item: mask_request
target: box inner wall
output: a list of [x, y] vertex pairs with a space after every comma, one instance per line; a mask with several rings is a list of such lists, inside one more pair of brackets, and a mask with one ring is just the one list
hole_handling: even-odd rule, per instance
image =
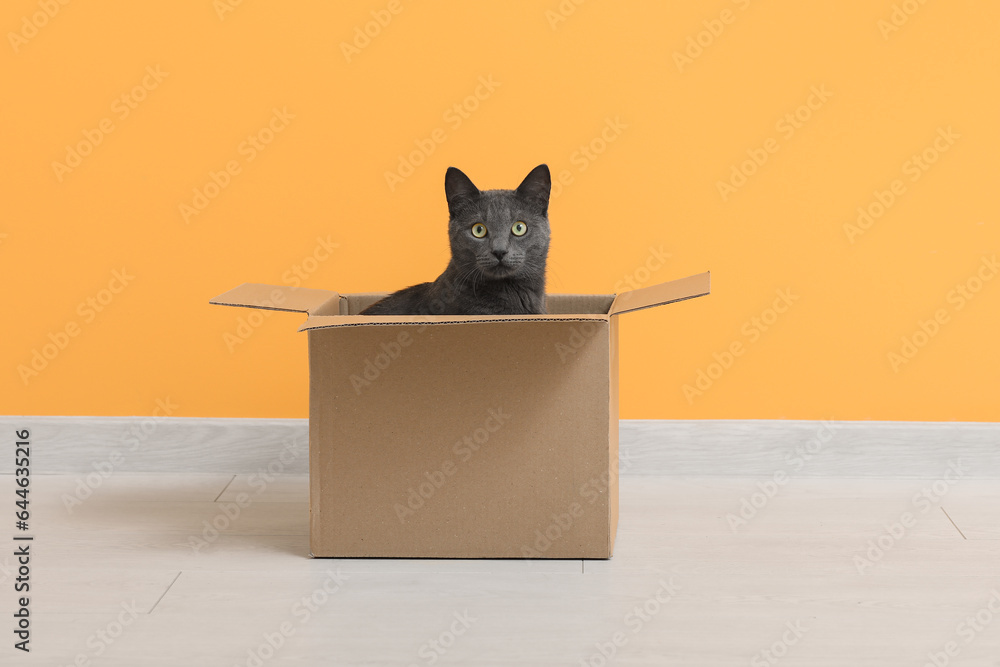
[[[551, 314], [607, 314], [614, 300], [614, 295], [549, 294], [546, 297], [547, 312]], [[341, 309], [339, 313], [317, 312], [313, 314], [329, 314], [356, 315], [369, 306], [388, 295], [388, 293], [360, 293], [341, 296]]]

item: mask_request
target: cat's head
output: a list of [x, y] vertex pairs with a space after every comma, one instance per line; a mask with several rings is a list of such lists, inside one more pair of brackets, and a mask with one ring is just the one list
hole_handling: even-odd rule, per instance
[[542, 164], [532, 170], [515, 190], [500, 189], [480, 191], [464, 173], [457, 168], [449, 167], [444, 181], [450, 216], [449, 231], [453, 260], [460, 270], [472, 272], [477, 278], [498, 279], [515, 279], [544, 277], [546, 259], [549, 245], [550, 231], [547, 214], [551, 183], [549, 168]]

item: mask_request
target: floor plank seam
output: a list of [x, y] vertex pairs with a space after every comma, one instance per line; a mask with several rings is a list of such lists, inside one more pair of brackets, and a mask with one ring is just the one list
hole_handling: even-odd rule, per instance
[[174, 578], [154, 604], [151, 608], [147, 614], [148, 615], [152, 614], [155, 609], [179, 578], [183, 571], [178, 571], [177, 575]]
[[219, 499], [231, 485], [238, 475], [234, 474], [229, 481], [219, 493], [216, 497], [213, 502], [218, 502]]
[[959, 533], [963, 539], [968, 539], [954, 521], [947, 512], [942, 505], [940, 508], [945, 515], [949, 521]]

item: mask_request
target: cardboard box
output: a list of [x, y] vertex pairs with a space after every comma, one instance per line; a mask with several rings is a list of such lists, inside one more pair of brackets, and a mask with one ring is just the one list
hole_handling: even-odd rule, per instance
[[705, 273], [616, 295], [548, 295], [546, 315], [488, 316], [362, 316], [356, 314], [385, 294], [340, 294], [324, 290], [245, 284], [211, 300], [215, 304], [306, 313], [310, 372], [309, 450], [310, 482], [310, 546], [317, 557], [608, 558], [612, 556], [618, 517], [618, 318], [621, 314], [709, 294], [709, 273]]

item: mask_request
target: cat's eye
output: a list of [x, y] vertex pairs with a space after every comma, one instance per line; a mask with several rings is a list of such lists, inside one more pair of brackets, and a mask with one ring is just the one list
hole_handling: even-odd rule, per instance
[[527, 230], [527, 226], [524, 222], [518, 221], [512, 227], [512, 233], [516, 236], [523, 236]]
[[471, 230], [474, 237], [479, 238], [484, 238], [487, 234], [487, 228], [481, 223], [477, 223], [473, 225]]

